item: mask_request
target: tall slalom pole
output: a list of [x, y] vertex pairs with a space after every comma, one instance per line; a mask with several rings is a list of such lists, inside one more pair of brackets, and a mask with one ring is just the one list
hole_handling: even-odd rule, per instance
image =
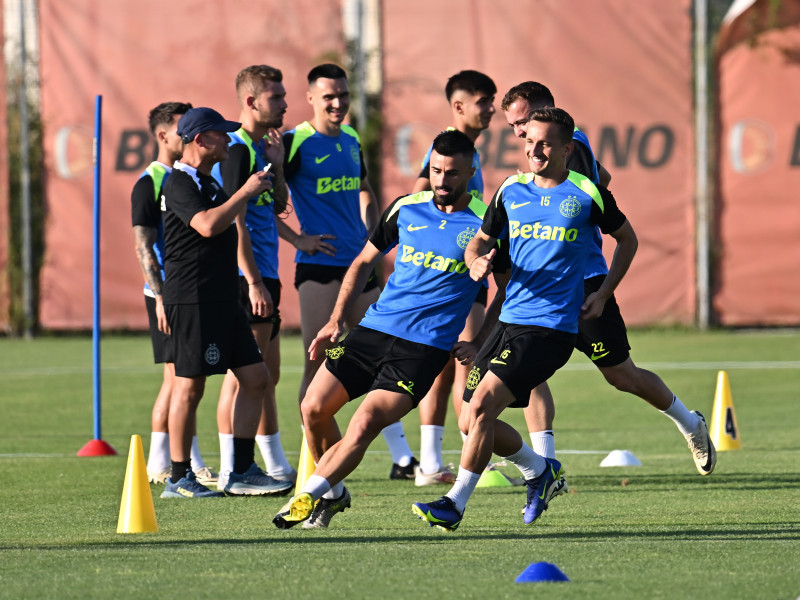
[[97, 94], [95, 104], [95, 131], [93, 143], [94, 181], [93, 206], [93, 385], [94, 439], [90, 440], [77, 454], [81, 456], [104, 456], [117, 454], [114, 448], [102, 440], [101, 429], [101, 385], [100, 352], [100, 193], [102, 114], [102, 96]]

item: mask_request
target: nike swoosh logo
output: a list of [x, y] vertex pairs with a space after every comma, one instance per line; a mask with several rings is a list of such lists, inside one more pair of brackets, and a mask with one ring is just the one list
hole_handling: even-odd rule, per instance
[[319, 157], [315, 157], [315, 160], [316, 164], [319, 164], [323, 162], [328, 158], [330, 157], [330, 154], [326, 154], [326, 155]]
[[517, 204], [516, 202], [512, 202], [512, 203], [510, 206], [511, 209], [514, 209], [522, 207], [527, 205], [531, 203], [530, 201], [526, 202]]
[[[547, 489], [548, 486], [545, 486], [541, 494], [540, 496], [539, 494], [539, 499], [544, 499]], [[557, 478], [557, 474], [554, 470], [552, 466], [553, 465], [550, 465], [551, 473], [555, 481]]]
[[606, 356], [611, 352], [607, 351], [601, 354], [595, 354], [593, 353], [590, 357], [592, 361], [595, 361]]
[[417, 226], [409, 225], [407, 228], [408, 231], [411, 232], [420, 230], [428, 227], [427, 225], [425, 226]]
[[497, 358], [493, 358], [490, 360], [490, 364], [498, 364], [507, 366], [507, 363]]

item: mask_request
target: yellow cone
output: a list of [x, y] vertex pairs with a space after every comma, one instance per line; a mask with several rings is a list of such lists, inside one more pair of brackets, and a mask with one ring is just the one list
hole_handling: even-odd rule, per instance
[[477, 487], [509, 487], [513, 485], [504, 474], [498, 470], [494, 469], [484, 470], [476, 486]]
[[741, 442], [733, 405], [728, 377], [726, 371], [719, 371], [718, 375], [715, 399], [710, 429], [710, 435], [717, 451], [741, 449]]
[[303, 435], [297, 474], [298, 473], [296, 482], [295, 495], [299, 494], [308, 478], [314, 473], [316, 466], [313, 459], [313, 455], [309, 450], [305, 432]]
[[149, 484], [141, 438], [139, 435], [132, 435], [118, 521], [117, 533], [133, 533], [154, 532], [158, 531], [154, 506]]

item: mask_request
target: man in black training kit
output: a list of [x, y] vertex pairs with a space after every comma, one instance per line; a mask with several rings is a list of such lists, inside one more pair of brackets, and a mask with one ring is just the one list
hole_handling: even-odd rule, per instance
[[261, 413], [261, 400], [268, 382], [268, 373], [239, 299], [237, 252], [238, 237], [234, 220], [250, 198], [271, 188], [268, 173], [260, 171], [250, 176], [242, 187], [230, 198], [211, 175], [212, 166], [228, 157], [229, 132], [239, 130], [240, 123], [226, 120], [211, 108], [193, 108], [180, 119], [177, 132], [185, 143], [183, 159], [175, 163], [173, 172], [164, 187], [165, 275], [163, 298], [175, 360], [175, 380], [169, 414], [171, 473], [162, 498], [190, 498], [223, 496], [221, 492], [212, 491], [197, 481], [191, 469], [189, 452], [197, 407], [203, 395], [206, 376], [213, 374], [224, 374], [229, 368], [237, 378], [239, 386], [233, 419], [234, 465], [224, 491], [233, 495], [262, 495], [286, 492], [293, 486], [290, 481], [278, 482], [262, 472], [254, 462], [255, 437]]

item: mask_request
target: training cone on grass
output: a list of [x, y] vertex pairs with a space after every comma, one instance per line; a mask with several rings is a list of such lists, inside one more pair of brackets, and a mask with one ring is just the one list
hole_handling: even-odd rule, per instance
[[506, 476], [501, 471], [491, 468], [483, 471], [476, 487], [509, 487], [513, 485]]
[[131, 441], [117, 527], [117, 533], [141, 533], [158, 531], [153, 501], [149, 484], [141, 438], [139, 435], [133, 435]]
[[601, 461], [600, 466], [605, 467], [641, 466], [643, 466], [641, 462], [633, 453], [628, 450], [613, 450]]
[[313, 459], [313, 455], [309, 449], [305, 433], [304, 431], [302, 442], [299, 461], [297, 471], [297, 477], [294, 495], [298, 495], [302, 490], [302, 488], [310, 476], [314, 473], [316, 466]]
[[531, 563], [515, 580], [516, 583], [534, 582], [570, 582], [569, 578], [553, 563], [541, 562], [536, 563]]
[[725, 371], [719, 371], [717, 381], [715, 399], [709, 434], [717, 451], [737, 450], [741, 448], [741, 442], [732, 400], [728, 376]]

